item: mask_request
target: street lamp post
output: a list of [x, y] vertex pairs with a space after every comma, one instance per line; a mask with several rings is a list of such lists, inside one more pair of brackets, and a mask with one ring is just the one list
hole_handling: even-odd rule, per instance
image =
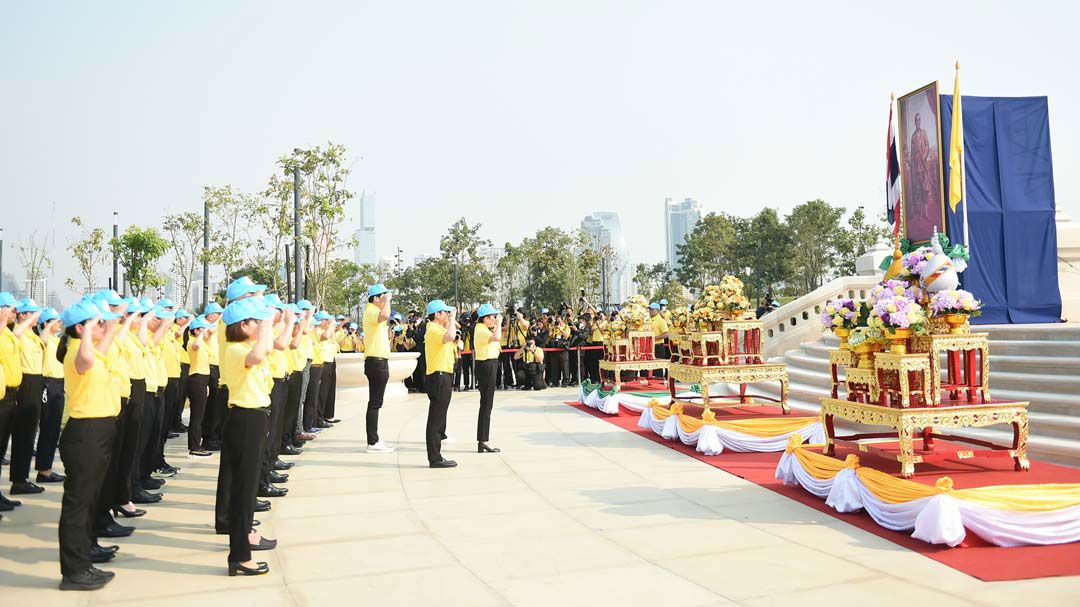
[[[298, 299], [303, 291], [303, 266], [301, 262], [301, 248], [300, 244], [301, 236], [300, 211], [300, 172], [299, 161], [293, 166], [294, 222], [294, 254], [295, 290], [296, 296]], [[298, 158], [302, 150], [295, 148], [294, 153]]]
[[122, 293], [119, 283], [119, 278], [117, 252], [118, 228], [118, 211], [113, 211], [113, 229], [112, 233], [113, 237], [113, 252], [112, 285], [112, 289]]
[[202, 298], [202, 303], [204, 311], [208, 304], [209, 296], [209, 260], [208, 256], [209, 248], [209, 223], [210, 219], [209, 212], [209, 204], [207, 200], [204, 200], [203, 246]]

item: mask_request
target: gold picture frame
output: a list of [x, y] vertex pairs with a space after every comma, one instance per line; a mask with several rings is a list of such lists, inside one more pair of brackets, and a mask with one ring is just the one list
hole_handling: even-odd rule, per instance
[[[935, 81], [900, 97], [897, 101], [899, 140], [899, 158], [901, 178], [901, 204], [904, 236], [915, 245], [929, 242], [934, 230], [944, 232], [946, 228], [945, 202], [943, 180], [942, 149], [939, 84]], [[928, 111], [933, 117], [933, 134], [928, 133], [922, 115]], [[915, 131], [923, 131], [920, 136]]]

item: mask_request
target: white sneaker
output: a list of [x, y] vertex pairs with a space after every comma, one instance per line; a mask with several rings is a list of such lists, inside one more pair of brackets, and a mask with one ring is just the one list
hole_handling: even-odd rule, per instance
[[369, 445], [366, 450], [367, 453], [392, 453], [395, 451], [394, 447], [382, 441], [380, 441], [373, 445]]

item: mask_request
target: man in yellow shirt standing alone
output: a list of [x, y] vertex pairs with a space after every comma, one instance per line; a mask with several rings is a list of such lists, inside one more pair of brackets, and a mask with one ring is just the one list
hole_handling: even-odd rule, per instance
[[456, 461], [445, 459], [441, 454], [441, 442], [446, 430], [446, 417], [452, 394], [453, 380], [453, 372], [457, 334], [454, 310], [441, 300], [433, 300], [427, 306], [426, 310], [428, 321], [424, 341], [426, 364], [426, 385], [429, 398], [429, 408], [426, 427], [426, 439], [429, 464], [430, 468], [451, 468], [457, 465]]
[[394, 447], [380, 440], [378, 432], [379, 413], [383, 403], [385, 390], [389, 377], [388, 361], [390, 352], [390, 342], [387, 322], [391, 314], [391, 293], [383, 284], [375, 284], [368, 288], [368, 301], [363, 314], [364, 350], [365, 354], [364, 371], [368, 381], [369, 391], [369, 398], [366, 415], [367, 453], [390, 453], [394, 451]]

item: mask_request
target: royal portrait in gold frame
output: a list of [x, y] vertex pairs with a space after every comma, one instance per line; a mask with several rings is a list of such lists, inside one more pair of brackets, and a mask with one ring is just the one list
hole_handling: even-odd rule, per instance
[[945, 212], [941, 155], [942, 151], [938, 82], [936, 81], [898, 98], [899, 145], [902, 189], [903, 228], [906, 239], [914, 243], [929, 243], [935, 229], [945, 231]]

